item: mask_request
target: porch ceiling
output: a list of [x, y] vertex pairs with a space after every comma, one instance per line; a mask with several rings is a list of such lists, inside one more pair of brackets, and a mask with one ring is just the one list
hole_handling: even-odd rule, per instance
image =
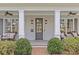
[[11, 10], [9, 9], [20, 9], [31, 10], [36, 9], [41, 10], [39, 9], [44, 10], [53, 10], [57, 9], [64, 10], [79, 10], [79, 3], [0, 3], [0, 9], [5, 9], [3, 10], [7, 9]]
[[[25, 13], [24, 11], [25, 15], [54, 15], [54, 11], [25, 11]], [[70, 11], [61, 11], [60, 14], [61, 12], [61, 16], [69, 16], [69, 13]], [[18, 16], [19, 14], [19, 12], [17, 11], [10, 11], [8, 12], [14, 15], [14, 16]], [[5, 12], [7, 11], [0, 11], [0, 16], [5, 16]], [[71, 11], [72, 12], [77, 14], [74, 16], [79, 16], [79, 11]]]
[[54, 11], [25, 11], [25, 15], [54, 15]]
[[[25, 15], [54, 15], [54, 11], [25, 11]], [[69, 12], [76, 13], [75, 16], [79, 16], [79, 11], [61, 11], [60, 14], [61, 12], [61, 16], [69, 16]]]
[[0, 3], [0, 7], [65, 7], [63, 6], [71, 7], [75, 7], [79, 6], [79, 3]]

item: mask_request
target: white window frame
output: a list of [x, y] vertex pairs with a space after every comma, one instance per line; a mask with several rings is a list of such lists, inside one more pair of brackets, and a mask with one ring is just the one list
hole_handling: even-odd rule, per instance
[[[3, 20], [3, 34], [6, 33], [5, 28], [5, 19], [18, 19], [19, 22], [19, 18], [2, 18]], [[11, 20], [11, 25], [12, 25], [12, 21]], [[11, 32], [12, 30], [12, 26], [11, 27]]]
[[[72, 29], [74, 32], [75, 28], [74, 30], [75, 23], [74, 25], [75, 17], [70, 17], [72, 18], [67, 17], [69, 18], [60, 18], [65, 20], [65, 24], [66, 30], [65, 29], [66, 33], [65, 31], [66, 35], [68, 31], [67, 28], [67, 21], [68, 19], [72, 19], [73, 21], [73, 25], [72, 23], [73, 29]], [[77, 16], [76, 18], [78, 19]], [[77, 27], [78, 27], [78, 26], [77, 25]]]

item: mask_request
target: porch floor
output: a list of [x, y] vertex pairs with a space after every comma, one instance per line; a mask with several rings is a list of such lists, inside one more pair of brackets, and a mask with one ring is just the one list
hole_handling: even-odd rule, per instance
[[33, 48], [34, 47], [47, 47], [47, 45], [48, 41], [46, 40], [30, 40], [30, 42]]

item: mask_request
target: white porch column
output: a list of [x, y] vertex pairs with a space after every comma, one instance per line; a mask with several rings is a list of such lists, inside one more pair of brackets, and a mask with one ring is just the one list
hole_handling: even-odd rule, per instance
[[74, 17], [73, 19], [73, 27], [72, 31], [76, 31], [74, 29]]
[[19, 38], [24, 38], [25, 37], [24, 32], [24, 10], [19, 10]]
[[55, 32], [54, 33], [55, 37], [60, 38], [60, 11], [59, 10], [55, 10]]
[[5, 32], [5, 19], [3, 19], [3, 35]]
[[78, 18], [77, 25], [77, 31], [79, 35], [79, 20]]

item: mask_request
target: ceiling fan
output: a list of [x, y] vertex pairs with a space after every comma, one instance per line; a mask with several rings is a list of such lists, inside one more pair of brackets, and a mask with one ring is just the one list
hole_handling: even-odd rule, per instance
[[70, 10], [69, 15], [76, 15], [78, 13], [74, 12], [71, 12]]
[[8, 15], [13, 16], [13, 14], [8, 11], [6, 11], [5, 14], [6, 17]]

